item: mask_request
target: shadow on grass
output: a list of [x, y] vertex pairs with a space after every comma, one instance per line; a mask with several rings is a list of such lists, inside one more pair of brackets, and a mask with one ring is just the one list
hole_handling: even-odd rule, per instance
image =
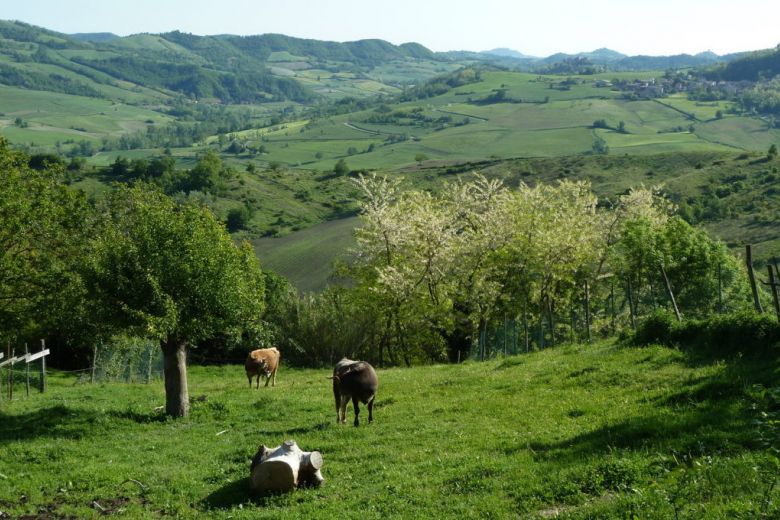
[[218, 489], [207, 496], [202, 502], [205, 509], [229, 509], [244, 503], [250, 502], [252, 498], [249, 492], [250, 480], [248, 476], [237, 481], [228, 484]]
[[[538, 459], [579, 460], [585, 457], [606, 454], [616, 449], [687, 453], [698, 455], [760, 449], [754, 424], [755, 415], [746, 401], [745, 389], [754, 383], [771, 384], [777, 377], [778, 364], [775, 358], [755, 357], [748, 359], [733, 359], [727, 363], [724, 370], [713, 376], [692, 378], [679, 391], [660, 396], [648, 402], [643, 414], [627, 417], [616, 423], [602, 425], [596, 429], [554, 442], [536, 442], [529, 445]], [[699, 354], [685, 361], [694, 366], [717, 361]]]
[[330, 427], [332, 423], [326, 422], [322, 422], [306, 427], [300, 427], [288, 429], [264, 430], [259, 430], [258, 434], [271, 436], [290, 435], [306, 434], [324, 430]]
[[97, 414], [93, 412], [72, 408], [62, 405], [56, 405], [21, 415], [8, 415], [0, 411], [0, 442], [12, 440], [24, 440], [44, 437], [78, 439], [90, 434], [94, 429], [94, 424]]
[[161, 412], [140, 412], [130, 409], [122, 411], [112, 411], [108, 412], [108, 415], [114, 418], [121, 419], [130, 420], [139, 424], [160, 423], [168, 421], [170, 418]]
[[245, 477], [233, 482], [229, 483], [214, 491], [201, 501], [201, 506], [203, 510], [218, 510], [231, 509], [243, 504], [249, 504], [256, 507], [261, 507], [270, 505], [278, 500], [281, 497], [288, 494], [283, 492], [277, 493], [273, 493], [262, 496], [256, 496], [250, 493], [250, 477]]

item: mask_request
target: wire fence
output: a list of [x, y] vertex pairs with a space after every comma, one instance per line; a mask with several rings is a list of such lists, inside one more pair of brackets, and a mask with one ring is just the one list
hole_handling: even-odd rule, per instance
[[126, 337], [115, 337], [109, 343], [97, 345], [93, 352], [93, 368], [73, 372], [81, 372], [80, 380], [89, 379], [90, 382], [98, 382], [119, 381], [129, 383], [147, 383], [161, 378], [163, 370], [163, 356], [158, 343], [144, 338]]

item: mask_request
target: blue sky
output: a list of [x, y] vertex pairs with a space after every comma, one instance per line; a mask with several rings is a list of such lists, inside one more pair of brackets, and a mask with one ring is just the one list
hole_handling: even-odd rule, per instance
[[557, 52], [581, 52], [606, 46], [624, 53], [654, 55], [699, 52], [709, 50], [720, 53], [775, 47], [780, 41], [777, 23], [780, 16], [780, 0], [538, 0], [488, 0], [470, 1], [448, 0], [161, 0], [2, 0], [0, 19], [15, 19], [63, 32], [112, 32], [122, 35], [144, 32], [154, 33], [175, 30], [197, 34], [248, 34], [279, 33], [300, 37], [340, 41], [379, 37], [397, 44], [414, 40], [434, 50], [485, 50], [497, 47], [508, 47], [528, 54], [544, 56]]

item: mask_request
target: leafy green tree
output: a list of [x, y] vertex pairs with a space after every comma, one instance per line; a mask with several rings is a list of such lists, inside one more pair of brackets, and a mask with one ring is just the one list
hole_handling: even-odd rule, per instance
[[417, 153], [414, 158], [415, 161], [419, 163], [428, 160], [428, 156], [426, 154], [422, 153]]
[[187, 348], [216, 335], [229, 335], [237, 339], [242, 332], [257, 326], [263, 307], [263, 279], [256, 257], [248, 244], [237, 247], [208, 208], [189, 205], [179, 206], [163, 194], [140, 185], [120, 188], [108, 196], [102, 211], [103, 224], [92, 244], [84, 274], [96, 315], [100, 317], [107, 333], [119, 330], [158, 339], [164, 354], [166, 413], [172, 416], [185, 416], [189, 408], [186, 365]]
[[218, 154], [214, 150], [209, 150], [199, 159], [195, 166], [189, 173], [188, 177], [183, 180], [183, 184], [180, 188], [185, 191], [208, 191], [217, 184], [219, 175], [222, 168], [222, 162]]
[[246, 229], [250, 219], [251, 219], [251, 211], [245, 206], [240, 206], [242, 207], [229, 209], [226, 220], [226, 224], [228, 231], [232, 233], [241, 230]]
[[29, 157], [22, 153], [10, 150], [6, 140], [0, 137], [0, 254], [0, 339], [9, 339], [13, 336], [45, 332], [46, 326], [62, 320], [67, 311], [74, 309], [73, 298], [78, 298], [81, 285], [74, 266], [82, 259], [82, 251], [86, 242], [89, 217], [89, 208], [83, 196], [60, 182], [60, 170], [33, 170], [28, 167]]
[[620, 133], [628, 133], [624, 121], [619, 121], [616, 131]]
[[342, 158], [334, 165], [333, 172], [338, 175], [342, 176], [348, 174], [350, 170], [345, 160]]
[[606, 142], [603, 138], [599, 136], [595, 136], [592, 146], [592, 150], [594, 154], [601, 155], [605, 155], [609, 153], [609, 147]]
[[768, 160], [772, 160], [776, 158], [778, 154], [777, 146], [773, 143], [769, 148], [767, 154], [767, 158]]

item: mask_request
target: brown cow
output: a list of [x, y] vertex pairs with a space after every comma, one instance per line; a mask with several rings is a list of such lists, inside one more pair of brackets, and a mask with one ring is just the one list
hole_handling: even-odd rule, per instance
[[378, 378], [376, 372], [369, 363], [361, 361], [355, 361], [344, 358], [335, 365], [332, 378], [334, 397], [336, 402], [337, 422], [346, 423], [346, 406], [350, 399], [352, 400], [355, 414], [354, 425], [359, 427], [359, 400], [367, 405], [369, 415], [368, 420], [370, 424], [373, 420], [373, 405], [378, 386]]
[[280, 360], [280, 353], [277, 348], [273, 347], [272, 348], [260, 349], [255, 350], [249, 353], [245, 363], [245, 368], [249, 383], [251, 389], [252, 378], [256, 376], [257, 380], [256, 388], [259, 388], [259, 384], [261, 376], [266, 376], [266, 382], [266, 388], [270, 380], [275, 387], [275, 380]]

